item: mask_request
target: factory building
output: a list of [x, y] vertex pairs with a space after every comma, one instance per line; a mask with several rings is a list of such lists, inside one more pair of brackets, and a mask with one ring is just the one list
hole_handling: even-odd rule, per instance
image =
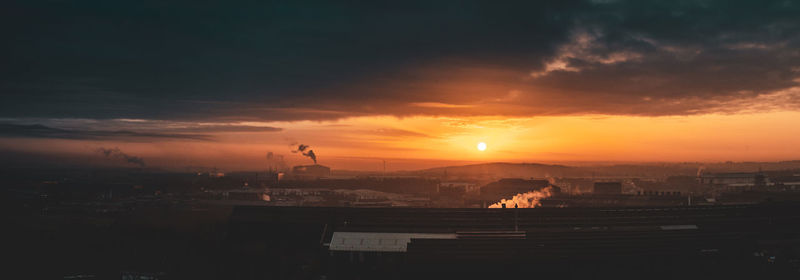
[[[548, 180], [543, 180], [512, 178], [505, 178], [498, 181], [490, 183], [480, 188], [480, 194], [483, 199], [490, 200], [497, 200], [512, 197], [518, 194], [534, 191], [539, 191], [552, 185]], [[553, 186], [556, 190], [556, 192], [559, 191], [558, 187]]]
[[762, 184], [765, 180], [765, 175], [760, 173], [742, 172], [735, 173], [709, 173], [701, 174], [698, 178], [701, 184], [708, 185], [738, 185], [742, 186], [749, 185], [755, 185], [762, 181]]
[[477, 194], [481, 190], [478, 184], [471, 182], [453, 182], [447, 181], [449, 182], [442, 182], [437, 185], [437, 192], [441, 193], [446, 192], [450, 192], [473, 193]]
[[758, 188], [762, 188], [770, 184], [765, 174], [761, 172], [738, 172], [734, 173], [705, 173], [699, 174], [698, 179], [701, 185], [710, 187], [726, 191], [737, 191], [752, 190]]
[[[396, 275], [441, 279], [471, 279], [475, 278], [494, 279], [495, 275], [523, 279], [535, 272], [536, 278], [573, 279], [591, 279], [598, 275], [614, 275], [615, 279], [640, 279], [663, 272], [684, 279], [728, 278], [739, 279], [738, 275], [763, 275], [765, 279], [775, 279], [783, 273], [795, 273], [793, 252], [798, 250], [798, 242], [770, 232], [795, 232], [800, 218], [796, 213], [800, 204], [761, 205], [708, 207], [620, 208], [455, 209], [384, 208], [372, 209], [238, 206], [234, 209], [228, 224], [228, 242], [248, 254], [248, 258], [235, 263], [235, 268], [253, 274], [250, 278], [280, 278], [300, 272], [317, 274], [317, 279], [381, 279]], [[231, 252], [238, 256], [244, 252]]]
[[617, 195], [622, 194], [622, 184], [619, 182], [595, 182], [593, 188], [593, 193], [600, 195]]
[[294, 166], [292, 170], [292, 176], [297, 180], [312, 180], [322, 178], [330, 177], [331, 172], [329, 167], [324, 166], [316, 164], [312, 165], [308, 165]]
[[775, 177], [770, 179], [771, 183], [779, 189], [782, 190], [800, 190], [800, 175], [794, 175], [792, 176], [785, 176]]

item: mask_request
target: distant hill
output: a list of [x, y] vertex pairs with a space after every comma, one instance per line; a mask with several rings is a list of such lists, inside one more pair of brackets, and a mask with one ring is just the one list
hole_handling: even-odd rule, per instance
[[672, 176], [696, 176], [698, 171], [702, 169], [707, 172], [755, 172], [759, 170], [767, 171], [774, 170], [793, 170], [800, 169], [800, 161], [782, 161], [778, 162], [724, 162], [706, 163], [698, 162], [664, 163], [616, 164], [575, 166], [534, 163], [510, 163], [502, 162], [433, 168], [413, 171], [394, 172], [398, 175], [439, 177], [446, 177], [451, 179], [466, 178], [482, 178], [486, 179], [499, 178], [535, 178], [558, 177], [629, 177], [652, 178], [664, 178]]
[[449, 177], [473, 177], [477, 176], [486, 177], [518, 177], [522, 178], [533, 177], [571, 177], [591, 175], [591, 171], [587, 173], [583, 168], [560, 165], [552, 165], [536, 163], [506, 163], [500, 162], [496, 163], [476, 164], [460, 166], [452, 166], [427, 169], [415, 171], [407, 171], [408, 175], [429, 176], [444, 176], [445, 174]]

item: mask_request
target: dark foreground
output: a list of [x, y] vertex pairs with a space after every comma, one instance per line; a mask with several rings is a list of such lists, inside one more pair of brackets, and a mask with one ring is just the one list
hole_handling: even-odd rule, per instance
[[[9, 213], [5, 252], [12, 260], [9, 272], [22, 278], [45, 279], [85, 278], [108, 279], [400, 279], [427, 278], [450, 279], [466, 278], [571, 279], [798, 279], [800, 264], [800, 203], [773, 203], [763, 205], [664, 208], [464, 209], [243, 207], [161, 207], [118, 214], [70, 212], [50, 213]], [[397, 247], [397, 241], [388, 237], [404, 233], [437, 234], [448, 238], [412, 238], [406, 246]]]

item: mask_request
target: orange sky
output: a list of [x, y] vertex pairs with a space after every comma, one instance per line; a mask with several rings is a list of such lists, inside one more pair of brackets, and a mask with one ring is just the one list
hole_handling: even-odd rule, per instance
[[[312, 163], [309, 159], [291, 152], [290, 143], [306, 143], [316, 152], [320, 163], [338, 169], [381, 170], [385, 158], [388, 170], [404, 170], [465, 163], [503, 161], [514, 162], [635, 161], [763, 161], [800, 159], [800, 147], [797, 143], [800, 128], [795, 121], [800, 119], [800, 112], [777, 111], [773, 112], [724, 115], [720, 114], [658, 117], [605, 116], [601, 115], [516, 118], [498, 117], [360, 117], [329, 121], [315, 121], [252, 123], [236, 123], [245, 126], [270, 126], [284, 128], [275, 132], [221, 132], [213, 134], [213, 141], [172, 139], [145, 141], [113, 140], [3, 139], [0, 145], [18, 150], [53, 153], [71, 153], [88, 162], [103, 162], [95, 150], [99, 147], [118, 147], [127, 153], [143, 157], [149, 166], [180, 168], [188, 166], [206, 166], [232, 170], [247, 169], [252, 170], [265, 169], [267, 152], [284, 155], [288, 165]], [[476, 146], [480, 142], [488, 143], [487, 151], [478, 151]]]
[[[272, 5], [269, 1], [218, 7], [211, 5], [192, 7], [140, 4], [122, 9], [116, 5], [97, 6], [83, 1], [65, 1], [57, 5], [21, 5], [8, 14], [14, 27], [7, 31], [9, 57], [0, 64], [0, 79], [0, 164], [15, 165], [18, 160], [56, 162], [55, 153], [92, 165], [135, 164], [140, 156], [148, 166], [170, 168], [218, 167], [229, 170], [265, 170], [267, 152], [285, 156], [288, 165], [312, 163], [309, 159], [291, 151], [291, 143], [311, 145], [321, 164], [337, 169], [381, 170], [386, 159], [389, 171], [479, 162], [559, 162], [773, 161], [799, 159], [800, 113], [800, 5], [785, 1], [766, 3], [752, 1], [684, 2], [647, 5], [623, 1], [527, 1], [521, 5], [453, 5], [445, 3], [388, 7], [331, 3]], [[107, 160], [98, 149], [118, 147], [123, 152]], [[475, 149], [479, 141], [487, 144], [486, 152]]]

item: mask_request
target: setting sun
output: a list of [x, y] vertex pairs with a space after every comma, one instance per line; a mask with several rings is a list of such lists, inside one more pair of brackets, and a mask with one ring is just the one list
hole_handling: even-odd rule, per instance
[[459, 279], [501, 274], [504, 278], [641, 278], [800, 279], [800, 0], [676, 0], [406, 1], [393, 5], [356, 1], [202, 1], [99, 1], [11, 0], [0, 5], [3, 39], [0, 54], [0, 200], [11, 224], [2, 229], [11, 242], [1, 250], [17, 257], [4, 273], [33, 279], [54, 278], [350, 279], [381, 278], [412, 279], [439, 274]]

